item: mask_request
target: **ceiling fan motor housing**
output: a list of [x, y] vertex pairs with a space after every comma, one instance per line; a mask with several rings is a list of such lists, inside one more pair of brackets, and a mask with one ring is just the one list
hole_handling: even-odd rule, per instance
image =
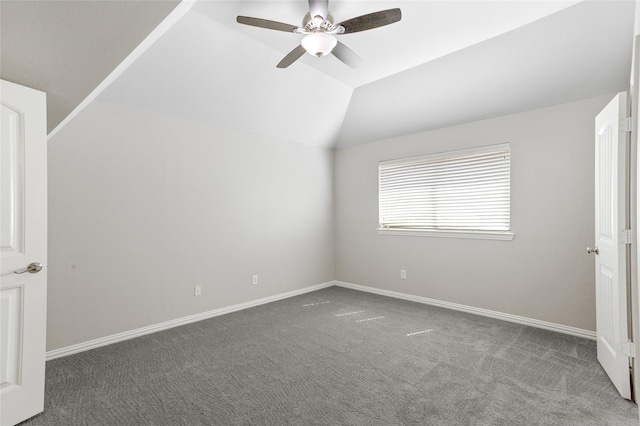
[[303, 19], [302, 27], [305, 31], [310, 32], [330, 32], [338, 28], [334, 24], [333, 18], [329, 13], [326, 19], [319, 15], [315, 17], [311, 17], [310, 13], [307, 13]]

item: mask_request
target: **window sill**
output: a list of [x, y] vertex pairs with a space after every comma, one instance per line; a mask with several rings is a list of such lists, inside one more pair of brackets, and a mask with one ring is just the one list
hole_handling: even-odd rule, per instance
[[463, 231], [441, 230], [400, 229], [379, 228], [377, 232], [381, 235], [421, 236], [426, 237], [449, 238], [474, 239], [497, 240], [502, 240], [509, 241], [513, 240], [515, 234], [507, 231]]

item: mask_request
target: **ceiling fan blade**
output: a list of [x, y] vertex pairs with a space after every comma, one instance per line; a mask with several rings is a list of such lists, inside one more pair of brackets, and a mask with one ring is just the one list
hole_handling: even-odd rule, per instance
[[284, 23], [257, 18], [242, 16], [237, 16], [237, 23], [253, 26], [262, 28], [275, 30], [288, 32], [292, 32], [299, 27]]
[[316, 16], [322, 16], [323, 19], [327, 19], [328, 15], [328, 0], [308, 0], [309, 4], [310, 16], [312, 18]]
[[399, 8], [395, 8], [371, 13], [366, 15], [364, 15], [341, 22], [339, 25], [345, 28], [344, 34], [358, 32], [372, 29], [391, 24], [400, 21], [401, 17], [401, 11]]
[[333, 55], [341, 61], [351, 67], [356, 68], [360, 64], [361, 60], [351, 49], [339, 41], [338, 40], [337, 44], [332, 51]]
[[288, 54], [278, 63], [277, 68], [286, 68], [302, 56], [306, 51], [301, 45], [300, 45], [295, 48]]

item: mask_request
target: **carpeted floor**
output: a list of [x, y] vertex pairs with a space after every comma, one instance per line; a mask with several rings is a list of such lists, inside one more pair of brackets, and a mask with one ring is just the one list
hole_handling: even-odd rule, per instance
[[378, 425], [638, 425], [637, 405], [620, 398], [597, 362], [595, 342], [492, 319], [340, 288], [333, 287], [47, 362], [46, 411], [21, 425]]

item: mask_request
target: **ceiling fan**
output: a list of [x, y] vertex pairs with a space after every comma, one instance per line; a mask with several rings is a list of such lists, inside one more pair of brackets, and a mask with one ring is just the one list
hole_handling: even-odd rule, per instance
[[352, 67], [356, 67], [362, 60], [349, 48], [336, 39], [336, 35], [346, 34], [368, 30], [391, 24], [401, 20], [401, 10], [397, 8], [370, 13], [337, 23], [334, 23], [333, 17], [328, 13], [328, 0], [309, 0], [309, 12], [305, 16], [300, 27], [294, 25], [258, 18], [242, 16], [237, 16], [238, 23], [257, 27], [305, 35], [300, 45], [295, 48], [278, 63], [277, 68], [286, 68], [298, 59], [306, 52], [314, 56], [321, 57], [331, 53], [341, 61]]

